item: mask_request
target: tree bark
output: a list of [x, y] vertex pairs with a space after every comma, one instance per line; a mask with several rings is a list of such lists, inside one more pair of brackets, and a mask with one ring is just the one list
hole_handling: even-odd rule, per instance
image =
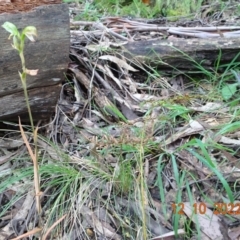
[[220, 65], [225, 64], [229, 64], [236, 56], [235, 62], [240, 61], [240, 40], [239, 38], [225, 39], [227, 38], [211, 39], [181, 39], [176, 38], [172, 40], [160, 40], [142, 41], [131, 43], [124, 45], [123, 50], [125, 56], [131, 59], [136, 59], [142, 62], [150, 63], [164, 69], [194, 70], [198, 70], [199, 65], [207, 69], [212, 68], [217, 66], [217, 62], [219, 58]]
[[[16, 14], [8, 13], [0, 14], [0, 25], [2, 25], [6, 20], [14, 24], [21, 30], [25, 27], [31, 25], [37, 28], [38, 35], [35, 42], [33, 43], [26, 39], [24, 52], [27, 69], [39, 69], [38, 74], [34, 76], [27, 75], [27, 87], [30, 92], [30, 102], [34, 117], [36, 121], [40, 119], [47, 118], [54, 111], [56, 103], [58, 99], [61, 87], [60, 84], [64, 78], [64, 72], [66, 71], [69, 59], [70, 36], [69, 21], [69, 12], [67, 4], [55, 4], [53, 5], [45, 5], [35, 8], [28, 12], [21, 12]], [[0, 120], [16, 121], [18, 115], [27, 120], [27, 110], [21, 82], [19, 76], [18, 72], [22, 70], [20, 59], [17, 51], [11, 47], [12, 40], [8, 40], [9, 34], [0, 26], [0, 80], [1, 85], [0, 90]]]

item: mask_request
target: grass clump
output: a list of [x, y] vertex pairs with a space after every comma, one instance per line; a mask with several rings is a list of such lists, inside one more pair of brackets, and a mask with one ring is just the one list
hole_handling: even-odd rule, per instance
[[142, 0], [130, 0], [132, 1], [124, 0], [95, 0], [90, 4], [87, 0], [86, 2], [70, 0], [64, 0], [64, 2], [76, 2], [79, 7], [80, 5], [83, 10], [81, 14], [76, 17], [77, 19], [92, 20], [96, 20], [96, 16], [102, 17], [111, 15], [112, 16], [124, 16], [133, 17], [140, 18], [138, 17], [145, 18], [164, 17], [175, 17], [186, 16], [200, 10], [200, 5], [201, 7], [202, 0], [197, 0], [193, 1], [185, 0], [183, 2], [175, 1], [171, 1], [153, 0], [149, 1], [149, 4], [145, 4]]

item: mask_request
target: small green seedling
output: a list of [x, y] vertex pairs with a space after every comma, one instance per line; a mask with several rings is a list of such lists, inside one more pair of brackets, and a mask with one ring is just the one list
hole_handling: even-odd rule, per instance
[[225, 100], [229, 100], [237, 91], [237, 87], [239, 86], [240, 82], [240, 76], [239, 72], [237, 72], [231, 69], [231, 71], [235, 78], [237, 82], [238, 83], [227, 84], [223, 87], [221, 91], [222, 95], [222, 96], [224, 99]]

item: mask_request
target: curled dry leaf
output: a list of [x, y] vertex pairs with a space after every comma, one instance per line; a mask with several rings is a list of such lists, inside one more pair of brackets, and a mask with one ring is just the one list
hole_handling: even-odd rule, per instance
[[222, 106], [222, 104], [213, 102], [209, 102], [204, 105], [199, 107], [191, 107], [189, 108], [195, 111], [206, 112], [217, 111], [221, 110], [221, 112], [223, 111]]
[[[172, 240], [176, 239], [175, 237], [175, 233], [173, 230], [172, 232], [166, 233], [156, 237], [155, 237], [150, 240]], [[178, 236], [182, 235], [186, 234], [185, 233], [184, 229], [179, 229], [177, 230]]]
[[163, 145], [167, 145], [181, 138], [195, 134], [204, 130], [204, 129], [201, 124], [200, 124], [196, 121], [190, 121], [189, 125], [191, 126], [187, 127], [180, 131], [170, 136], [163, 144]]
[[21, 138], [17, 139], [0, 139], [0, 146], [1, 148], [5, 148], [9, 150], [11, 149], [20, 148], [23, 144], [23, 142]]
[[127, 63], [127, 62], [114, 56], [108, 55], [103, 55], [105, 56], [100, 56], [99, 59], [112, 61], [112, 62], [116, 63], [119, 67], [126, 69], [130, 71], [136, 72], [139, 71], [128, 64]]
[[105, 65], [104, 67], [106, 70], [106, 74], [114, 80], [121, 90], [122, 89], [123, 89], [122, 85], [118, 78], [116, 78], [108, 66]]
[[228, 138], [229, 137], [222, 136], [219, 141], [219, 142], [227, 144], [232, 144], [238, 146], [240, 145], [240, 140]]
[[33, 70], [32, 68], [32, 70], [28, 69], [26, 69], [26, 73], [29, 75], [34, 76], [36, 76], [38, 72], [38, 69]]

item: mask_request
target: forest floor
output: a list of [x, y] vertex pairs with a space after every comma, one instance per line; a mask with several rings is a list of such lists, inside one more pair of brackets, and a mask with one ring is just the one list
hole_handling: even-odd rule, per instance
[[[209, 44], [217, 39], [230, 42], [239, 37], [240, 19], [232, 9], [238, 8], [237, 2], [233, 1], [224, 8], [218, 4], [201, 6], [202, 11], [192, 17], [181, 17], [174, 19], [163, 17], [148, 19], [137, 16], [106, 16], [96, 21], [82, 19], [81, 14], [86, 14], [86, 5], [74, 3], [69, 4], [71, 20], [71, 34], [70, 61], [55, 114], [47, 126], [39, 130], [38, 145], [42, 213], [39, 217], [36, 211], [33, 182], [33, 172], [32, 163], [19, 132], [5, 130], [5, 136], [1, 140], [0, 175], [0, 239], [20, 239], [21, 234], [26, 234], [24, 239], [140, 239], [170, 240], [175, 239], [239, 239], [240, 233], [240, 151], [240, 119], [239, 115], [240, 52], [238, 47], [233, 58], [226, 63], [221, 49], [215, 50], [216, 58], [207, 68], [204, 63], [209, 59], [196, 60], [192, 55], [179, 50], [183, 58], [173, 65], [159, 57], [152, 43], [150, 51], [156, 54], [152, 55], [147, 52], [141, 55], [126, 54], [126, 49], [137, 44], [142, 47], [146, 46], [150, 43], [166, 42], [166, 48], [174, 45], [174, 41], [180, 39], [186, 42], [190, 39], [209, 41]], [[39, 224], [43, 227], [41, 235], [33, 234]], [[185, 66], [180, 64], [185, 58], [190, 64]]]

